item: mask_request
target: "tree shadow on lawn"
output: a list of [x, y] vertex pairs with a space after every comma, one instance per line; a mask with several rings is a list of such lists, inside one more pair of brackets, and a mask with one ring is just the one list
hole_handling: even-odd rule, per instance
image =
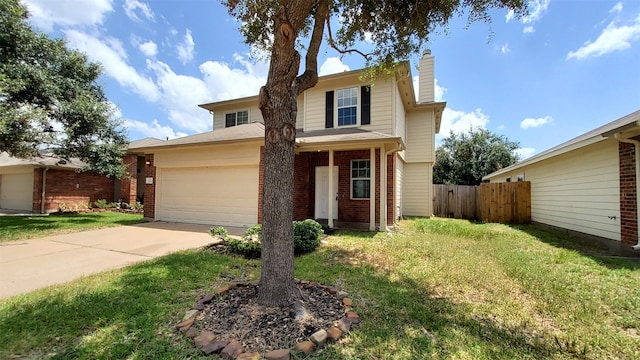
[[[362, 320], [346, 343], [348, 347], [356, 347], [356, 354], [361, 354], [362, 358], [426, 358], [434, 356], [440, 358], [463, 356], [497, 359], [509, 359], [526, 357], [545, 358], [562, 352], [557, 346], [541, 338], [535, 329], [519, 328], [500, 323], [500, 318], [476, 315], [469, 304], [455, 303], [450, 299], [437, 295], [437, 289], [427, 288], [412, 279], [391, 270], [379, 267], [369, 261], [355, 266], [349, 259], [361, 258], [361, 252], [330, 249], [321, 251], [320, 256], [302, 256], [296, 261], [297, 277], [332, 285], [340, 280], [354, 302], [354, 308]], [[341, 358], [340, 346], [327, 349], [327, 359]]]
[[73, 228], [74, 225], [101, 224], [99, 223], [110, 224], [127, 225], [140, 223], [143, 220], [136, 218], [126, 219], [122, 219], [110, 221], [100, 215], [82, 214], [65, 214], [63, 215], [35, 216], [12, 216], [0, 217], [0, 228], [6, 229], [8, 233], [21, 230], [27, 228], [31, 231], [40, 231], [61, 229], [68, 228]]
[[581, 255], [590, 258], [603, 266], [613, 270], [617, 269], [640, 270], [640, 253], [630, 253], [620, 254], [620, 250], [612, 247], [616, 245], [615, 242], [605, 243], [588, 240], [556, 230], [537, 225], [515, 225], [508, 225], [512, 228], [526, 233], [540, 241], [555, 247], [577, 252]]
[[[58, 291], [58, 286], [36, 293], [33, 299], [22, 297], [0, 301], [0, 350], [0, 358], [18, 355], [33, 358], [53, 354], [52, 359], [87, 358], [198, 358], [202, 355], [183, 336], [175, 336], [173, 326], [179, 322], [184, 314], [195, 302], [198, 296], [207, 291], [212, 291], [213, 280], [223, 272], [239, 272], [232, 264], [247, 263], [242, 260], [235, 260], [208, 252], [189, 252], [174, 254], [119, 270], [122, 274], [105, 273], [83, 279], [80, 285], [76, 284]], [[10, 353], [16, 347], [28, 350], [17, 354]]]

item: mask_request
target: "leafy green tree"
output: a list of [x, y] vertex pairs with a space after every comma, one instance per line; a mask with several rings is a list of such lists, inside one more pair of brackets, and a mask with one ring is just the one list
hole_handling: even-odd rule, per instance
[[450, 136], [442, 140], [442, 144], [436, 149], [436, 163], [433, 169], [433, 182], [439, 184], [472, 185], [480, 185], [482, 177], [517, 162], [519, 158], [515, 152], [520, 143], [508, 140], [505, 136], [494, 134], [486, 129], [472, 129], [468, 133], [456, 134], [451, 131]]
[[[247, 43], [265, 50], [271, 55], [267, 83], [260, 89], [259, 104], [265, 124], [263, 215], [263, 244], [260, 287], [257, 301], [264, 305], [276, 306], [289, 304], [300, 296], [294, 281], [293, 233], [291, 223], [293, 212], [293, 184], [295, 145], [295, 122], [297, 110], [297, 97], [318, 82], [317, 56], [326, 32], [327, 43], [340, 54], [357, 53], [365, 57], [374, 74], [393, 71], [396, 62], [422, 50], [430, 34], [439, 27], [445, 27], [454, 14], [467, 13], [469, 21], [490, 21], [489, 10], [496, 8], [513, 9], [518, 16], [526, 13], [525, 0], [448, 0], [444, 1], [372, 0], [303, 0], [295, 1], [273, 0], [225, 0], [228, 11], [243, 24], [240, 29]], [[364, 53], [354, 47], [366, 37], [370, 38], [373, 44], [371, 53]], [[339, 27], [333, 33], [331, 25]], [[303, 61], [300, 51], [306, 51]]]
[[97, 81], [101, 73], [101, 66], [88, 61], [86, 56], [76, 51], [67, 49], [63, 40], [50, 38], [44, 34], [33, 30], [27, 22], [28, 14], [25, 7], [16, 0], [0, 0], [0, 151], [21, 158], [35, 157], [41, 151], [53, 153], [63, 161], [76, 157], [88, 164], [85, 170], [92, 170], [105, 175], [119, 177], [124, 173], [121, 157], [127, 141], [124, 131], [113, 117], [113, 109]]

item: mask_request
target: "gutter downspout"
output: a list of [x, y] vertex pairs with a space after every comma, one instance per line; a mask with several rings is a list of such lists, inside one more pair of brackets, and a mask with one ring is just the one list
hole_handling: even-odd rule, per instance
[[43, 214], [45, 213], [45, 205], [46, 185], [46, 174], [49, 169], [49, 167], [45, 167], [45, 168], [43, 171], [42, 187], [41, 200], [41, 207], [40, 211], [42, 215]]
[[[640, 141], [631, 139], [622, 138], [619, 133], [615, 133], [614, 136], [619, 142], [634, 144], [635, 146], [635, 166], [636, 192], [636, 197], [637, 223], [640, 222], [640, 204], [638, 200], [638, 196], [640, 193]], [[640, 250], [640, 236], [635, 245], [631, 247], [635, 250]], [[640, 231], [638, 228], [636, 232]]]

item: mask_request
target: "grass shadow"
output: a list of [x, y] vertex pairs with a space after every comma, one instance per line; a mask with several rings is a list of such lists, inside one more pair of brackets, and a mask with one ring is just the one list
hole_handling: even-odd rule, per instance
[[612, 241], [608, 243], [592, 241], [586, 240], [577, 236], [573, 236], [564, 232], [537, 225], [518, 225], [514, 224], [508, 226], [514, 229], [526, 233], [539, 241], [555, 247], [576, 252], [583, 256], [587, 257], [610, 269], [617, 269], [640, 270], [640, 254], [621, 253], [615, 246], [616, 244]]

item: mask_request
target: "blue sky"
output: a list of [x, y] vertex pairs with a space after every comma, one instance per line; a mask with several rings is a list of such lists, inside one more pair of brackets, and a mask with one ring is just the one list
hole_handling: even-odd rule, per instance
[[[428, 45], [436, 59], [437, 98], [448, 102], [438, 138], [449, 135], [449, 131], [464, 132], [473, 127], [483, 127], [521, 143], [520, 153], [525, 157], [542, 151], [640, 108], [640, 0], [532, 0], [528, 17], [516, 19], [505, 10], [494, 11], [492, 24], [478, 23], [467, 26], [466, 18], [454, 19], [447, 30], [432, 34]], [[128, 128], [130, 140], [147, 137], [170, 138], [211, 130], [211, 116], [197, 104], [256, 94], [266, 80], [268, 63], [251, 59], [251, 48], [245, 44], [238, 30], [238, 24], [217, 0], [156, 1], [130, 0], [22, 0], [31, 11], [31, 24], [54, 37], [65, 37], [69, 47], [78, 49], [105, 66], [101, 84]], [[337, 53], [324, 46], [320, 53], [321, 74], [326, 74], [363, 67], [363, 60], [356, 55], [339, 58]], [[410, 58], [415, 76], [419, 55]]]

